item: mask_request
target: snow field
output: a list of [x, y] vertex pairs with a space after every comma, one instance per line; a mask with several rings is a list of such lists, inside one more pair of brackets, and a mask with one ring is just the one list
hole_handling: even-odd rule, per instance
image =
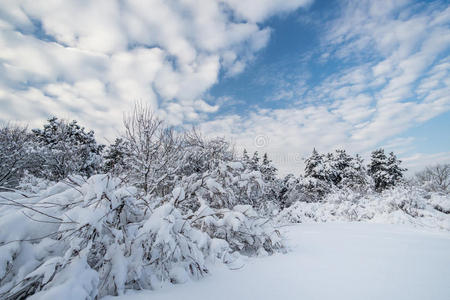
[[405, 225], [395, 225], [357, 222], [343, 223], [321, 223], [301, 224], [283, 227], [289, 249], [289, 253], [248, 259], [242, 269], [230, 270], [222, 266], [212, 268], [212, 275], [197, 281], [191, 281], [184, 284], [164, 286], [154, 291], [129, 292], [120, 297], [107, 297], [103, 300], [166, 300], [181, 299], [185, 300], [214, 299], [218, 300], [239, 299], [255, 299], [264, 300], [283, 299], [336, 300], [369, 299], [421, 300], [425, 299], [446, 300], [450, 299], [450, 233], [442, 231], [432, 231]]

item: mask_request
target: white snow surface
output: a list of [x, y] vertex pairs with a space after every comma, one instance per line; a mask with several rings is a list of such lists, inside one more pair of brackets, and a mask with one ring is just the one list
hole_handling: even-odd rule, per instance
[[440, 231], [414, 227], [410, 225], [357, 222], [349, 222], [343, 223], [320, 223], [299, 224], [282, 227], [289, 249], [289, 253], [248, 259], [242, 269], [230, 270], [223, 266], [217, 266], [211, 270], [211, 275], [199, 280], [177, 285], [168, 285], [152, 291], [130, 291], [119, 297], [106, 297], [102, 300], [172, 300], [177, 299], [190, 300], [209, 299], [222, 300], [234, 299], [257, 300], [291, 299], [324, 300], [328, 299], [339, 300], [363, 299], [406, 300], [422, 299], [446, 300], [450, 299], [450, 232]]

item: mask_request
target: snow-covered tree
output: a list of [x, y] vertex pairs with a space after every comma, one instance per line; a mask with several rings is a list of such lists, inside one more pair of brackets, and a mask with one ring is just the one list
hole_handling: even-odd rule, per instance
[[268, 182], [276, 181], [277, 169], [272, 163], [272, 162], [268, 157], [267, 153], [264, 153], [262, 162], [260, 166], [260, 170], [265, 181]]
[[55, 117], [48, 119], [48, 123], [44, 125], [43, 129], [33, 129], [34, 139], [35, 143], [34, 154], [38, 156], [41, 164], [40, 168], [31, 170], [34, 175], [55, 181], [63, 179], [69, 175], [76, 174], [88, 177], [98, 172], [100, 169], [102, 161], [101, 153], [104, 147], [96, 142], [93, 131], [85, 131], [85, 128], [80, 126], [75, 120], [69, 123]]
[[[181, 144], [173, 129], [164, 124], [150, 109], [136, 104], [134, 109], [124, 120], [124, 125], [125, 131], [122, 137], [122, 145], [127, 148], [121, 152], [125, 153], [122, 165], [126, 165], [127, 170], [120, 175], [125, 181], [138, 187], [146, 194], [156, 194], [159, 196], [167, 195], [174, 187], [167, 182], [173, 180], [175, 174], [181, 165], [177, 164], [182, 154], [179, 150]], [[122, 168], [120, 164], [118, 168]]]
[[258, 170], [259, 170], [260, 162], [259, 154], [258, 151], [255, 151], [249, 163], [250, 163], [250, 168], [255, 171]]
[[403, 173], [408, 169], [404, 168], [401, 168], [400, 165], [402, 161], [398, 159], [397, 159], [396, 155], [392, 152], [390, 152], [389, 155], [388, 160], [387, 169], [390, 179], [390, 184], [391, 186], [396, 185], [403, 177]]
[[305, 177], [309, 177], [324, 181], [327, 180], [327, 176], [324, 161], [325, 163], [325, 157], [323, 154], [319, 154], [315, 148], [314, 148], [312, 153], [310, 157], [308, 157], [305, 161]]
[[419, 172], [415, 175], [415, 181], [422, 187], [426, 190], [430, 192], [437, 192], [446, 194], [450, 193], [450, 164], [435, 164], [437, 165], [427, 167], [423, 170]]
[[401, 161], [397, 159], [393, 152], [389, 153], [389, 157], [385, 155], [384, 149], [378, 149], [373, 151], [371, 155], [371, 160], [367, 168], [367, 173], [372, 177], [375, 186], [375, 190], [382, 191], [388, 188], [397, 184], [403, 177], [403, 172], [407, 169], [402, 169], [400, 166]]
[[108, 146], [105, 151], [104, 156], [104, 161], [103, 168], [104, 172], [112, 172], [116, 174], [120, 174], [124, 172], [127, 167], [125, 163], [125, 158], [128, 153], [128, 146], [126, 142], [121, 138], [116, 138], [114, 143]]
[[302, 177], [299, 183], [300, 186], [295, 189], [298, 191], [300, 190], [307, 196], [303, 199], [309, 202], [312, 201], [319, 201], [323, 196], [329, 192], [331, 188], [333, 183], [332, 179], [337, 178], [337, 175], [330, 164], [332, 160], [333, 155], [329, 153], [328, 155], [319, 154], [316, 149], [314, 149], [311, 156], [305, 160], [305, 174], [304, 178]]
[[292, 203], [298, 200], [297, 197], [298, 196], [296, 188], [298, 187], [299, 180], [292, 174], [288, 174], [281, 180], [280, 181], [279, 192], [278, 196], [280, 208], [283, 209], [290, 206]]
[[250, 158], [246, 149], [243, 150], [243, 156], [242, 154], [243, 161], [247, 163], [250, 162]]
[[358, 155], [355, 157], [350, 156], [352, 155], [347, 154], [345, 150], [339, 149], [333, 154], [327, 154], [328, 159], [326, 163], [328, 166], [326, 169], [328, 173], [327, 177], [332, 184], [340, 188], [349, 188], [357, 190], [363, 189], [367, 183], [366, 172], [363, 162], [362, 158]]
[[2, 187], [16, 187], [19, 183], [25, 169], [33, 163], [29, 155], [29, 149], [30, 135], [25, 128], [10, 125], [8, 126], [4, 126], [0, 128], [0, 191]]

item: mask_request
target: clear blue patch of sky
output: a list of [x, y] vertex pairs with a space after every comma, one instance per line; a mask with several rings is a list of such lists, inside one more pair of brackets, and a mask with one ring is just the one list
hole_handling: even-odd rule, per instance
[[[264, 107], [276, 108], [287, 103], [273, 102], [267, 103], [266, 99], [275, 93], [279, 81], [293, 78], [282, 78], [289, 74], [305, 77], [308, 86], [313, 86], [338, 68], [335, 63], [320, 63], [316, 56], [316, 50], [319, 46], [321, 30], [324, 30], [319, 25], [324, 23], [332, 16], [337, 4], [333, 1], [315, 1], [311, 7], [299, 9], [297, 12], [282, 16], [273, 18], [261, 26], [269, 26], [272, 30], [271, 37], [267, 46], [257, 54], [255, 58], [240, 75], [231, 77], [221, 74], [219, 82], [210, 90], [210, 94], [215, 98], [226, 96], [242, 101], [243, 106], [241, 111], [253, 105]], [[227, 107], [223, 107], [222, 113], [226, 113]]]

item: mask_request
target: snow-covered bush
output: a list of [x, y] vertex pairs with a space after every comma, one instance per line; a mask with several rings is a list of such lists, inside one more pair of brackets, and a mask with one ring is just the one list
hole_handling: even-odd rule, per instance
[[261, 216], [260, 210], [269, 209], [263, 206], [263, 184], [260, 173], [256, 171], [244, 170], [243, 164], [239, 162], [220, 162], [217, 167], [200, 174], [196, 173], [182, 178], [171, 196], [177, 205], [191, 221], [193, 226], [207, 233], [211, 237], [225, 240], [233, 251], [238, 251], [247, 255], [253, 255], [267, 252], [271, 253], [282, 248], [279, 233], [274, 229], [270, 220]]
[[426, 167], [425, 169], [415, 174], [414, 184], [418, 185], [425, 189], [426, 191], [430, 192], [446, 194], [450, 194], [450, 164], [438, 164]]
[[441, 212], [446, 214], [450, 214], [450, 195], [446, 195], [438, 193], [431, 193], [428, 198], [429, 198], [428, 203], [434, 207], [437, 210]]
[[201, 207], [193, 222], [193, 225], [208, 233], [212, 237], [225, 240], [227, 241], [232, 250], [248, 255], [272, 254], [274, 252], [283, 249], [283, 245], [279, 230], [274, 229], [270, 220], [261, 218], [255, 210], [249, 205], [237, 205], [232, 209], [227, 209], [215, 210], [205, 207]]
[[213, 195], [210, 201], [203, 201], [209, 192], [223, 193], [223, 188], [211, 178], [205, 178], [204, 185], [200, 187], [196, 196], [200, 204], [199, 209], [195, 211], [181, 205], [184, 200], [193, 201], [194, 197], [188, 198], [182, 187], [175, 188], [169, 196], [156, 201], [157, 205], [149, 205], [148, 198], [141, 197], [136, 188], [122, 185], [121, 180], [108, 175], [95, 175], [87, 180], [80, 177], [72, 177], [35, 193], [4, 192], [0, 194], [3, 205], [0, 210], [0, 227], [11, 229], [0, 232], [0, 299], [63, 299], [73, 297], [84, 299], [92, 299], [106, 295], [120, 295], [127, 289], [152, 289], [162, 282], [179, 283], [192, 278], [199, 278], [208, 272], [208, 263], [219, 260], [224, 263], [231, 263], [238, 258], [237, 253], [247, 255], [271, 253], [282, 248], [280, 237], [268, 220], [262, 218], [249, 206], [236, 205], [231, 209], [214, 207], [217, 203]]
[[336, 190], [326, 196], [322, 202], [317, 202], [309, 203], [302, 201], [298, 201], [294, 203], [289, 207], [281, 211], [279, 215], [276, 217], [276, 221], [282, 223], [299, 223], [320, 222], [343, 221], [366, 221], [396, 223], [406, 223], [421, 226], [450, 230], [450, 216], [436, 207], [448, 205], [447, 199], [435, 196], [427, 201], [425, 193], [419, 189], [405, 185], [399, 185], [399, 186], [386, 190], [381, 193], [374, 192], [370, 193], [356, 193], [350, 189], [345, 190], [341, 189]]
[[19, 190], [31, 193], [38, 193], [42, 191], [47, 189], [50, 186], [55, 184], [55, 183], [51, 181], [44, 178], [40, 178], [35, 176], [29, 172], [25, 170], [23, 175], [21, 179], [20, 180], [18, 188]]
[[425, 209], [426, 203], [422, 193], [418, 189], [404, 185], [402, 185], [395, 188], [383, 191], [383, 192], [379, 198], [388, 204], [388, 212], [400, 210], [409, 215], [416, 217], [420, 215], [420, 210]]
[[[173, 204], [168, 203], [151, 212], [146, 208], [145, 203], [135, 198], [136, 189], [120, 187], [118, 181], [106, 175], [96, 175], [80, 186], [72, 187], [59, 183], [55, 186], [32, 198], [34, 203], [32, 207], [27, 204], [20, 205], [21, 209], [1, 218], [2, 228], [15, 228], [12, 232], [2, 233], [0, 247], [2, 263], [0, 276], [2, 285], [1, 291], [2, 297], [24, 298], [33, 294], [36, 299], [61, 298], [72, 289], [80, 290], [84, 298], [92, 299], [96, 296], [121, 294], [125, 288], [150, 288], [156, 283], [162, 281], [178, 282], [188, 276], [198, 277], [206, 271], [202, 250], [210, 239], [207, 235], [190, 226]], [[71, 277], [79, 275], [91, 281], [82, 280], [71, 281]], [[13, 203], [23, 203], [23, 199], [15, 199]]]

